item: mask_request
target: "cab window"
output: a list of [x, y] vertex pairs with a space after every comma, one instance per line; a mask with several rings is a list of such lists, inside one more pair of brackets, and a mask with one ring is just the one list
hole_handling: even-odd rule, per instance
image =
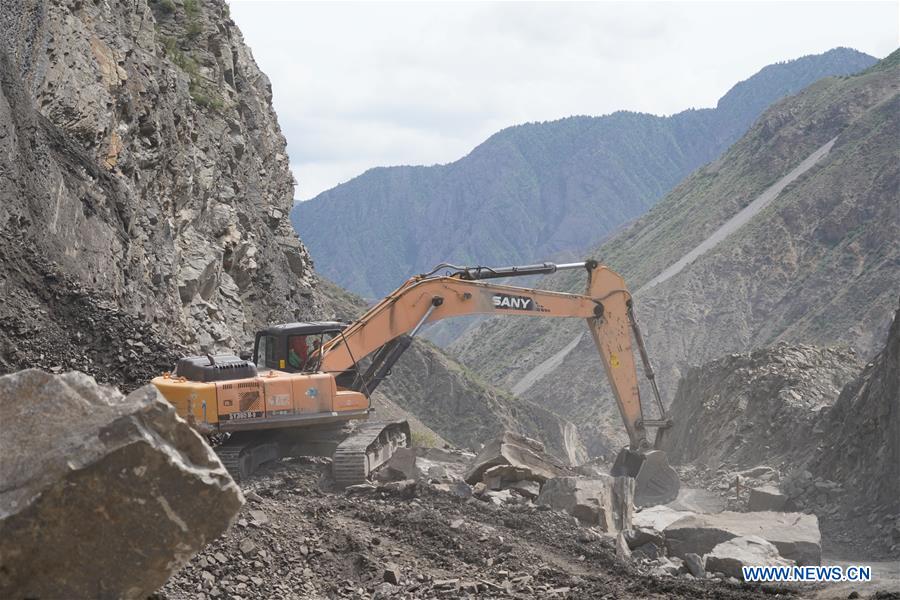
[[259, 367], [277, 368], [275, 336], [260, 336], [256, 359], [258, 368]]

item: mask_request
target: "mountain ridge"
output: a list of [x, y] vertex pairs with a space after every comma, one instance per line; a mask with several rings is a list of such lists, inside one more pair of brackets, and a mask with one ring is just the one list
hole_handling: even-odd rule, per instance
[[786, 93], [795, 92], [826, 75], [852, 73], [874, 63], [875, 59], [850, 49], [834, 49], [820, 55], [812, 55], [766, 67], [747, 80], [732, 87], [713, 108], [690, 109], [666, 117], [622, 110], [602, 116], [574, 116], [548, 122], [523, 123], [496, 132], [459, 160], [444, 165], [379, 167], [293, 207], [292, 222], [311, 252], [320, 272], [347, 288], [368, 298], [381, 297], [409, 276], [444, 261], [474, 264], [523, 264], [550, 257], [571, 257], [641, 214], [694, 169], [714, 159], [746, 130], [766, 106]]
[[[780, 178], [836, 137], [830, 151], [742, 227], [670, 279], [637, 294], [636, 307], [664, 395], [672, 392], [684, 368], [732, 352], [741, 352], [778, 342], [853, 345], [866, 356], [881, 347], [894, 299], [889, 283], [900, 279], [900, 209], [895, 202], [898, 179], [896, 140], [899, 129], [896, 53], [879, 65], [854, 76], [821, 81], [771, 107], [744, 137], [714, 163], [698, 169], [644, 216], [590, 253], [622, 274], [635, 291], [700, 243]], [[552, 329], [530, 320], [512, 325], [492, 319], [450, 346], [455, 356], [497, 385], [508, 385], [521, 380], [574, 338], [579, 328], [568, 324]], [[556, 408], [575, 423], [597, 422], [614, 436], [615, 408], [590, 376], [599, 368], [590, 355], [589, 340], [582, 339], [557, 367], [536, 380], [521, 396], [536, 402], [566, 385], [581, 402]], [[541, 281], [541, 285], [565, 291], [582, 291], [577, 275], [563, 273]], [[595, 436], [594, 449], [608, 444]]]

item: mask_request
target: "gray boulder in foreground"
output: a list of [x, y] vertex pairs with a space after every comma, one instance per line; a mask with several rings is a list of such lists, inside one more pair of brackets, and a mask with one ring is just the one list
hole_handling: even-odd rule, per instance
[[775, 546], [769, 542], [757, 536], [742, 536], [727, 541], [717, 545], [704, 557], [706, 570], [710, 572], [717, 572], [736, 578], [741, 581], [743, 580], [742, 566], [794, 566], [794, 561], [782, 557]]
[[203, 546], [228, 528], [243, 503], [243, 496], [208, 445], [149, 384], [125, 397], [113, 388], [98, 385], [91, 377], [77, 372], [55, 375], [32, 369], [0, 377], [0, 482], [0, 598], [143, 598], [158, 588]]
[[594, 478], [568, 477], [559, 477], [545, 481], [535, 502], [539, 505], [545, 505], [555, 510], [567, 512], [586, 525], [599, 527], [603, 531], [614, 533], [632, 528], [634, 488], [634, 479], [629, 477], [616, 477], [599, 475]]
[[784, 558], [793, 560], [800, 565], [819, 565], [821, 561], [821, 537], [816, 516], [802, 513], [786, 513], [762, 511], [749, 513], [725, 512], [713, 514], [697, 514], [686, 516], [668, 525], [664, 531], [669, 554], [683, 558], [688, 552], [702, 556], [710, 552], [721, 543], [737, 537], [757, 536], [773, 544]]

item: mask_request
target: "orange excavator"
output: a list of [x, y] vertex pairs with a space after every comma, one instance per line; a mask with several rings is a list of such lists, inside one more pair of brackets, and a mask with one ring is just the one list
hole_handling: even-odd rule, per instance
[[[653, 448], [647, 429], [657, 428], [659, 433], [671, 425], [659, 393], [634, 312], [632, 298], [620, 275], [593, 260], [559, 265], [550, 263], [502, 268], [464, 267], [442, 264], [429, 273], [414, 276], [350, 324], [335, 322], [296, 323], [272, 326], [257, 333], [252, 356], [212, 355], [181, 358], [173, 373], [154, 378], [153, 383], [189, 423], [212, 440], [223, 463], [236, 478], [246, 477], [260, 464], [287, 454], [332, 454], [334, 478], [341, 485], [360, 483], [389, 459], [395, 448], [411, 444], [410, 428], [405, 421], [371, 421], [371, 395], [425, 324], [448, 318], [476, 314], [585, 319], [594, 340], [629, 437], [629, 446], [620, 451], [611, 474], [636, 477], [636, 504], [646, 506], [675, 500], [680, 481], [662, 451]], [[486, 280], [553, 273], [563, 269], [586, 269], [587, 289], [582, 295], [503, 285]], [[659, 415], [656, 419], [644, 418], [632, 342], [637, 346]], [[359, 422], [349, 435], [343, 433], [351, 420]]]

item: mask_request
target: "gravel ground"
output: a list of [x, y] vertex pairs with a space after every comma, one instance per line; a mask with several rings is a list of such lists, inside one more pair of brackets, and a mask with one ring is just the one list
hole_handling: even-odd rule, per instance
[[333, 490], [327, 459], [287, 459], [266, 467], [243, 484], [248, 501], [231, 530], [208, 546], [158, 592], [155, 600], [198, 598], [535, 598], [767, 598], [793, 596], [789, 590], [734, 585], [714, 580], [699, 581], [688, 576], [655, 578], [643, 573], [643, 565], [616, 562], [613, 539], [577, 525], [570, 516], [540, 509], [527, 502], [500, 506], [474, 498], [464, 499], [422, 481], [409, 488], [395, 483], [349, 494]]

